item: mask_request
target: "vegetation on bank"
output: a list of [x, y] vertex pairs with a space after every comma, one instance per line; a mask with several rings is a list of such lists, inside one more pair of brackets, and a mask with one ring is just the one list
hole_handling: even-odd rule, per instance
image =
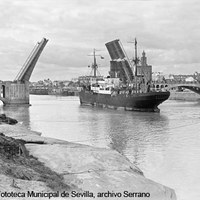
[[21, 187], [16, 184], [17, 183], [17, 179], [27, 180], [38, 181], [44, 182], [47, 187], [54, 191], [61, 191], [65, 190], [66, 191], [71, 189], [66, 183], [65, 185], [62, 175], [59, 174], [53, 171], [49, 168], [45, 166], [42, 162], [38, 161], [38, 159], [29, 154], [29, 153], [25, 146], [26, 142], [27, 141], [15, 139], [11, 137], [6, 136], [2, 133], [0, 133], [0, 173], [13, 178], [13, 183], [11, 183], [11, 186], [16, 187], [23, 190], [23, 188], [19, 188]]

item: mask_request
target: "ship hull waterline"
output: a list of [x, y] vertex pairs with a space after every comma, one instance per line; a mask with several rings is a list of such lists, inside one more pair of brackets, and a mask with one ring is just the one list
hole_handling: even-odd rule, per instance
[[80, 104], [82, 105], [86, 105], [116, 109], [121, 109], [133, 111], [150, 112], [159, 112], [160, 110], [157, 106], [169, 98], [170, 94], [171, 93], [167, 91], [165, 92], [158, 92], [140, 93], [128, 95], [126, 94], [118, 94], [114, 96], [106, 94], [94, 93], [91, 91], [87, 91], [83, 90], [79, 92]]

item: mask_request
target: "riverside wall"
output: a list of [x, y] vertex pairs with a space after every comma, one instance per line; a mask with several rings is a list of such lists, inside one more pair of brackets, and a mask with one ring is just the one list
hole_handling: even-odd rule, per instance
[[169, 100], [177, 100], [192, 101], [199, 101], [200, 99], [200, 95], [191, 91], [186, 91], [180, 92], [174, 91], [170, 91], [170, 95]]

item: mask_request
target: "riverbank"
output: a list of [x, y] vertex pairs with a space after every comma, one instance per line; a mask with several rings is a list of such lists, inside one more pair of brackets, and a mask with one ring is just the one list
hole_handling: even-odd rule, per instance
[[[51, 192], [60, 191], [58, 199], [61, 199], [61, 192], [65, 190], [66, 196], [69, 194], [69, 199], [91, 199], [91, 195], [98, 197], [97, 195], [103, 196], [105, 197], [98, 199], [126, 199], [134, 195], [151, 195], [148, 197], [138, 197], [133, 199], [146, 199], [161, 200], [176, 199], [174, 190], [164, 186], [146, 178], [141, 171], [126, 158], [114, 150], [101, 148], [95, 148], [90, 146], [78, 144], [51, 138], [43, 137], [38, 133], [27, 129], [20, 124], [12, 125], [2, 124], [0, 127], [0, 132], [9, 137], [16, 139], [21, 139], [25, 142], [25, 146], [31, 156], [25, 165], [22, 158], [21, 166], [18, 162], [11, 159], [6, 161], [1, 158], [1, 165], [3, 170], [5, 168], [2, 163], [7, 163], [8, 171], [12, 168], [12, 173], [8, 173], [1, 170], [0, 190], [2, 194], [4, 192], [22, 192], [27, 196], [27, 191], [31, 191], [50, 194]], [[16, 177], [15, 175], [15, 170], [23, 173]], [[33, 165], [37, 165], [39, 169], [38, 171], [32, 167]], [[28, 180], [23, 174], [30, 173]], [[18, 199], [31, 199], [26, 196]], [[51, 176], [57, 177], [52, 179], [52, 185], [50, 182]], [[43, 199], [46, 197], [35, 198], [33, 199]], [[29, 163], [31, 158], [34, 163]], [[46, 175], [42, 177], [42, 172]], [[114, 195], [119, 196], [114, 198]], [[19, 166], [21, 170], [18, 169]]]
[[199, 101], [200, 99], [200, 95], [191, 91], [186, 91], [180, 92], [174, 91], [170, 91], [170, 95], [169, 100], [176, 100], [191, 101]]

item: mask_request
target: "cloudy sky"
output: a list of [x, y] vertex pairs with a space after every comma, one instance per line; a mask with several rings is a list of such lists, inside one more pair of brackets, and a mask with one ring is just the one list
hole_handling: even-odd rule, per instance
[[166, 74], [172, 73], [177, 74], [192, 74], [196, 71], [200, 72], [200, 2], [197, 0], [0, 0], [0, 65], [1, 67], [0, 80], [13, 80], [17, 74], [36, 43], [44, 37], [50, 39], [37, 63], [32, 75], [30, 81], [35, 81], [49, 78], [53, 80], [63, 80], [88, 74], [91, 70], [87, 67], [92, 61], [92, 57], [88, 56], [94, 48], [99, 49], [98, 53], [106, 58], [103, 60], [98, 58], [99, 68], [101, 74], [106, 75], [109, 70], [109, 56], [105, 47], [105, 43], [115, 39], [120, 39], [130, 58], [133, 56], [133, 44], [127, 42], [137, 37], [138, 43], [138, 48], [140, 55], [144, 49], [147, 54], [149, 64], [153, 65], [153, 71], [160, 71]]

